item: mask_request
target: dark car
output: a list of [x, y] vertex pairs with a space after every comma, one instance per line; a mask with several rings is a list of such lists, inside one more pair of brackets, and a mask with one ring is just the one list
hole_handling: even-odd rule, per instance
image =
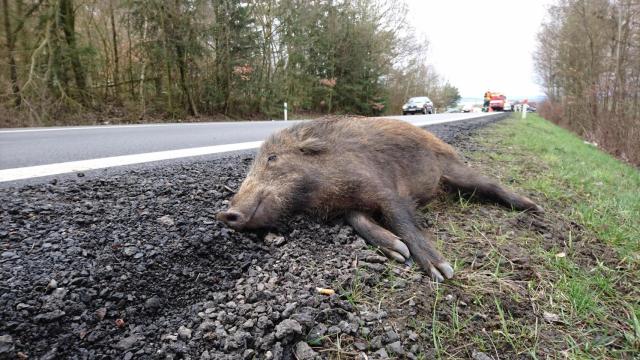
[[409, 99], [402, 107], [402, 111], [403, 115], [420, 113], [425, 114], [433, 114], [433, 104], [431, 100], [425, 96], [421, 97], [414, 97]]

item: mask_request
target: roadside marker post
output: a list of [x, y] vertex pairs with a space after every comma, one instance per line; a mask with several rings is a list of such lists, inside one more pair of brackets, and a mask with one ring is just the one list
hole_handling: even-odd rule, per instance
[[288, 107], [287, 102], [284, 102], [284, 121], [287, 121], [288, 119]]
[[521, 118], [524, 119], [526, 119], [528, 104], [528, 99], [525, 99], [522, 104], [521, 109], [522, 107], [522, 114]]

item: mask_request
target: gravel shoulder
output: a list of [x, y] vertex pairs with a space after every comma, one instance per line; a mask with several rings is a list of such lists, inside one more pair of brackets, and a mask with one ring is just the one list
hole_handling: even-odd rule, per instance
[[[70, 179], [0, 190], [0, 358], [130, 358], [270, 359], [353, 358], [367, 353], [369, 358], [431, 358], [452, 345], [460, 346], [455, 356], [485, 356], [493, 350], [502, 354], [518, 354], [510, 344], [484, 349], [464, 346], [463, 339], [500, 328], [499, 312], [533, 321], [536, 317], [527, 303], [500, 297], [493, 312], [474, 302], [474, 277], [488, 276], [482, 264], [490, 247], [484, 240], [463, 238], [442, 224], [465, 226], [467, 217], [495, 216], [505, 228], [501, 231], [530, 231], [531, 215], [514, 213], [493, 205], [463, 206], [448, 198], [437, 199], [423, 219], [438, 235], [444, 254], [464, 269], [452, 284], [434, 285], [422, 272], [388, 261], [341, 222], [323, 223], [297, 216], [276, 233], [238, 233], [215, 220], [215, 213], [224, 208], [233, 191], [240, 184], [253, 156], [251, 154], [131, 171], [112, 176]], [[496, 119], [436, 125], [428, 129], [456, 147], [474, 151], [469, 135]], [[494, 283], [498, 293], [535, 275], [527, 265], [526, 254], [518, 254], [521, 262], [512, 261], [514, 282]], [[460, 332], [444, 338], [439, 323], [452, 324], [452, 308], [467, 322]], [[333, 295], [319, 294], [317, 287], [335, 290]]]

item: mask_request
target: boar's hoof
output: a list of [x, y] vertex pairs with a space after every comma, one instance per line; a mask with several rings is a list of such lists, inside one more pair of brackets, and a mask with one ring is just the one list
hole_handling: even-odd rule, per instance
[[537, 204], [527, 197], [522, 196], [524, 203], [522, 206], [522, 209], [536, 213], [537, 213], [541, 214], [545, 212], [543, 208]]
[[443, 262], [439, 264], [438, 267], [440, 271], [445, 277], [445, 278], [450, 279], [453, 277], [454, 273], [454, 271], [451, 265], [447, 262]]
[[397, 238], [396, 238], [392, 245], [392, 250], [398, 253], [404, 257], [405, 258], [409, 258], [411, 255], [407, 245]]
[[406, 259], [404, 263], [407, 267], [410, 267], [414, 265], [415, 263], [415, 261], [410, 257]]
[[390, 249], [384, 247], [380, 247], [380, 250], [387, 256], [401, 263], [405, 263], [407, 259], [401, 254], [400, 253]]
[[407, 246], [401, 241], [396, 237], [392, 241], [389, 247], [380, 245], [382, 246], [378, 247], [389, 257], [401, 263], [405, 263], [409, 258], [410, 260], [411, 255]]
[[542, 207], [538, 205], [534, 205], [536, 206], [531, 210], [536, 213], [541, 214], [545, 213], [544, 207], [543, 209]]
[[453, 269], [448, 262], [442, 262], [434, 266], [430, 266], [430, 274], [433, 279], [437, 282], [442, 282], [446, 279], [452, 278], [454, 273]]

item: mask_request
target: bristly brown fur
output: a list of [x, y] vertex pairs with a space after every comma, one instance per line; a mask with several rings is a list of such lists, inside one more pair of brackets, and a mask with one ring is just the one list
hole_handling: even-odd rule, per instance
[[[232, 200], [230, 212], [234, 212], [233, 220], [227, 222], [239, 228], [252, 228], [273, 226], [285, 213], [305, 212], [324, 217], [335, 215], [347, 215], [356, 229], [367, 233], [370, 242], [387, 248], [389, 255], [395, 258], [402, 258], [406, 248], [420, 265], [438, 279], [451, 276], [453, 271], [436, 249], [431, 240], [426, 238], [415, 223], [413, 212], [417, 204], [423, 204], [435, 195], [442, 183], [454, 191], [468, 192], [522, 210], [542, 210], [530, 200], [506, 189], [490, 179], [477, 174], [463, 163], [453, 148], [427, 131], [402, 121], [382, 118], [361, 118], [331, 117], [301, 123], [274, 134], [264, 142], [246, 179]], [[385, 234], [373, 239], [371, 234]], [[392, 232], [377, 228], [382, 226]]]

